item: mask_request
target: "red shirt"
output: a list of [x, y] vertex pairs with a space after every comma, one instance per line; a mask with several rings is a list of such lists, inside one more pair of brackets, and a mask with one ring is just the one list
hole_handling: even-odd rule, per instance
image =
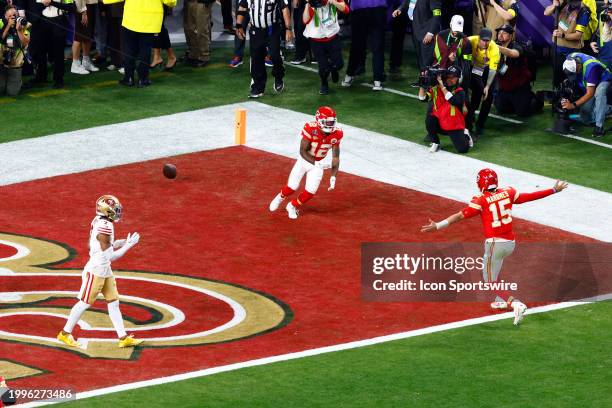
[[555, 193], [554, 189], [543, 190], [531, 193], [519, 193], [512, 187], [499, 188], [495, 192], [487, 191], [474, 197], [466, 208], [462, 209], [462, 213], [465, 218], [470, 218], [480, 214], [484, 232], [486, 238], [500, 238], [510, 240], [515, 239], [512, 227], [512, 208], [513, 204], [518, 204], [539, 199]]
[[322, 131], [316, 122], [309, 122], [304, 125], [302, 132], [302, 138], [310, 141], [310, 146], [309, 153], [313, 155], [316, 161], [319, 161], [326, 157], [329, 150], [334, 146], [339, 145], [343, 135], [343, 130], [337, 127], [329, 134]]

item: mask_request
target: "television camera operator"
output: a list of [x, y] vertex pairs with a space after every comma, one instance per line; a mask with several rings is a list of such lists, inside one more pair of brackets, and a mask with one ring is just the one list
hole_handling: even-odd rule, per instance
[[569, 80], [575, 83], [577, 88], [585, 94], [573, 102], [566, 98], [561, 99], [560, 103], [562, 108], [568, 111], [578, 111], [580, 115], [580, 121], [587, 125], [596, 124], [592, 134], [593, 137], [601, 137], [605, 135], [604, 122], [609, 109], [607, 98], [607, 93], [610, 82], [612, 79], [612, 75], [603, 63], [593, 57], [586, 54], [576, 52], [569, 54], [563, 64], [563, 71]]
[[0, 47], [2, 60], [0, 62], [0, 95], [15, 96], [19, 94], [22, 84], [22, 67], [27, 57], [27, 49], [30, 39], [29, 28], [31, 24], [27, 22], [25, 18], [18, 15], [17, 7], [10, 5], [6, 7], [4, 15], [0, 22]]
[[434, 153], [440, 150], [440, 139], [438, 134], [442, 133], [449, 136], [457, 152], [466, 153], [472, 145], [469, 134], [465, 134], [465, 116], [467, 112], [466, 102], [467, 98], [466, 93], [459, 85], [459, 81], [462, 75], [461, 69], [453, 65], [446, 69], [431, 68], [421, 77], [420, 86], [429, 87], [426, 98], [430, 100], [425, 121], [429, 141], [431, 139], [430, 152]]
[[496, 40], [501, 56], [498, 71], [498, 91], [494, 101], [495, 106], [498, 113], [506, 114], [515, 113], [520, 116], [526, 117], [542, 111], [544, 100], [536, 96], [532, 89], [532, 83], [535, 79], [535, 73], [530, 65], [527, 57], [528, 45], [523, 45], [514, 39], [514, 29], [510, 24], [505, 24], [496, 30], [497, 34]]

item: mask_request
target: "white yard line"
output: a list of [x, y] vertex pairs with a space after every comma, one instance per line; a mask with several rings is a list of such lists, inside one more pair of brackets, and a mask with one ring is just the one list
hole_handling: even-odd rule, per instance
[[[89, 391], [77, 393], [75, 398], [78, 400], [146, 387], [164, 384], [233, 371], [249, 367], [253, 367], [340, 351], [353, 349], [440, 332], [507, 319], [514, 318], [513, 312], [507, 312], [434, 326], [366, 339], [296, 352], [257, 359], [180, 374], [113, 386]], [[577, 301], [560, 303], [537, 307], [528, 310], [526, 314], [530, 315], [568, 308], [588, 303], [612, 299], [612, 293]], [[30, 403], [17, 405], [16, 407], [34, 407], [53, 404], [54, 403]]]
[[[297, 156], [301, 126], [307, 121], [313, 120], [313, 116], [256, 102], [246, 102], [241, 104], [229, 105], [58, 134], [49, 136], [0, 144], [0, 185], [4, 185], [55, 176], [224, 147], [233, 145], [235, 108], [242, 107], [247, 108], [247, 146], [293, 158]], [[475, 174], [483, 167], [491, 167], [497, 171], [502, 185], [511, 185], [523, 192], [553, 186], [553, 179], [442, 151], [432, 155], [424, 146], [375, 132], [343, 124], [345, 135], [342, 145], [342, 171], [379, 181], [467, 203], [476, 192]], [[513, 213], [518, 217], [612, 243], [612, 194], [572, 184], [566, 191], [541, 201], [515, 206]], [[278, 186], [270, 186], [270, 195], [274, 194]], [[431, 213], [432, 218], [448, 215]], [[336, 186], [342, 188], [341, 175]], [[560, 171], [564, 163], [559, 163]], [[418, 223], [427, 220], [414, 220]]]

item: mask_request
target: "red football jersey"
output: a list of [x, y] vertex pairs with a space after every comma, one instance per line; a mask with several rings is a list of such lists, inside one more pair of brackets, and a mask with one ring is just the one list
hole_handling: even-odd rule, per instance
[[509, 240], [514, 240], [514, 235], [512, 227], [512, 207], [519, 195], [517, 191], [511, 187], [499, 188], [494, 192], [487, 191], [474, 197], [469, 204], [462, 212], [465, 218], [469, 218], [474, 216], [480, 214], [486, 238], [501, 238]]
[[330, 149], [334, 146], [339, 145], [343, 135], [342, 129], [336, 127], [334, 131], [328, 134], [322, 131], [316, 122], [309, 122], [304, 125], [302, 132], [302, 138], [311, 141], [309, 153], [313, 155], [316, 161], [319, 161], [326, 157]]

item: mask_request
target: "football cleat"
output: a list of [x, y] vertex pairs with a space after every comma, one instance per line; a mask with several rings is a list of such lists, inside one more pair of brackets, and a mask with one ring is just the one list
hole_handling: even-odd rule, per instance
[[372, 89], [374, 91], [381, 91], [383, 89], [381, 81], [374, 81], [374, 83]]
[[284, 198], [280, 193], [270, 202], [269, 209], [272, 212], [276, 211], [284, 199]]
[[341, 84], [342, 87], [349, 87], [351, 86], [353, 81], [353, 77], [348, 75], [347, 74]]
[[440, 145], [437, 143], [431, 143], [429, 150], [430, 153], [435, 153], [439, 151], [440, 149]]
[[289, 202], [286, 207], [286, 210], [290, 219], [297, 219], [299, 213], [295, 206], [290, 202]]
[[491, 308], [495, 310], [504, 309], [508, 308], [508, 303], [505, 301], [495, 301], [497, 302], [492, 302], [490, 305]]
[[488, 168], [486, 168], [479, 171], [477, 175], [477, 184], [480, 192], [487, 190], [496, 189], [498, 186], [498, 177], [495, 171]]
[[336, 112], [331, 107], [325, 106], [320, 106], [315, 115], [315, 120], [321, 130], [325, 133], [331, 133], [335, 130], [337, 121]]
[[512, 307], [514, 311], [514, 319], [513, 323], [516, 327], [522, 321], [525, 313], [527, 309], [526, 305], [519, 301], [516, 301], [512, 302]]
[[135, 339], [132, 334], [124, 338], [119, 340], [118, 347], [121, 348], [133, 347], [139, 345], [145, 341], [141, 339]]
[[122, 205], [116, 197], [112, 195], [102, 195], [96, 202], [96, 214], [102, 216], [107, 217], [114, 222], [120, 221], [122, 214]]
[[57, 335], [57, 339], [61, 342], [65, 344], [70, 347], [81, 347], [80, 343], [77, 342], [72, 335], [72, 334], [68, 333], [64, 334], [63, 330]]

